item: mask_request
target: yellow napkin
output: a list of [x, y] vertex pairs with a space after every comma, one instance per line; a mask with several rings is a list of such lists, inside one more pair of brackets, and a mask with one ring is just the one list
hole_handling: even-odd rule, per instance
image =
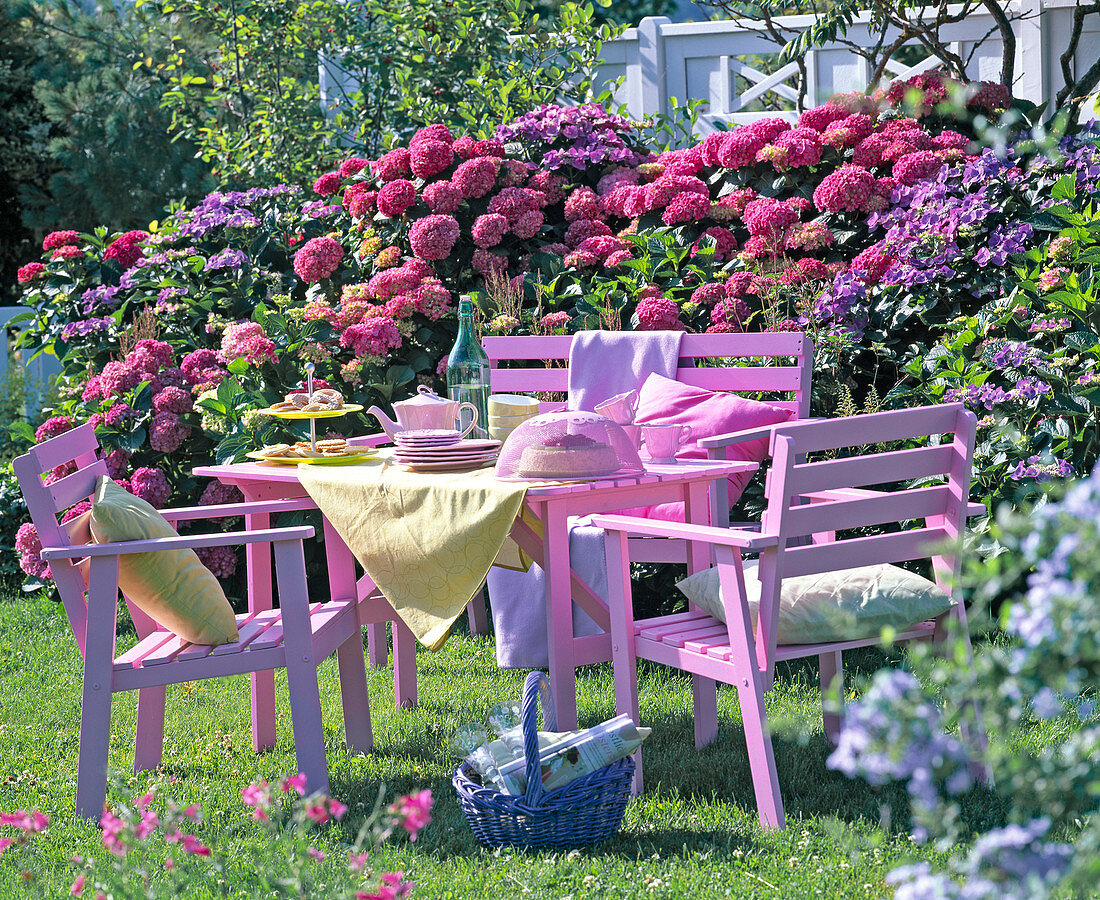
[[496, 480], [492, 468], [460, 473], [414, 473], [404, 470], [386, 456], [352, 466], [340, 467], [298, 466], [300, 482], [419, 641], [434, 651], [446, 641], [450, 627], [480, 586], [509, 535], [512, 524], [521, 509], [527, 484]]

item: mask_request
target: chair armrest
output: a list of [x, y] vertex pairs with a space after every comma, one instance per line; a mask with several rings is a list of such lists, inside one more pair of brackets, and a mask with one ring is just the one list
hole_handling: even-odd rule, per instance
[[[884, 496], [887, 492], [878, 491], [860, 488], [842, 488], [822, 491], [804, 493], [799, 495], [808, 499], [822, 501], [851, 500], [880, 496]], [[985, 514], [987, 510], [984, 504], [972, 501], [968, 501], [966, 505], [966, 513], [967, 517]]]
[[66, 547], [43, 548], [41, 555], [44, 560], [83, 558], [120, 555], [165, 550], [202, 548], [215, 546], [308, 539], [314, 537], [315, 531], [311, 525], [285, 528], [265, 529], [245, 532], [238, 531], [137, 540], [137, 541], [83, 544]]
[[309, 498], [300, 498], [296, 499], [263, 501], [166, 509], [157, 510], [169, 522], [189, 520], [221, 518], [251, 514], [276, 513], [316, 509], [316, 503]]
[[373, 448], [381, 445], [393, 443], [393, 439], [383, 432], [369, 435], [347, 438], [347, 444], [352, 447], [368, 447]]
[[698, 446], [704, 449], [719, 448], [768, 437], [776, 427], [788, 424], [821, 421], [821, 418], [806, 418], [755, 428], [745, 429], [725, 434], [701, 438], [697, 442]]
[[779, 536], [773, 534], [743, 531], [739, 529], [685, 524], [630, 516], [608, 515], [592, 515], [589, 520], [595, 525], [609, 530], [641, 535], [701, 541], [708, 543], [754, 550], [777, 545]]
[[969, 517], [989, 513], [985, 505], [986, 504], [970, 501], [968, 501], [966, 507], [966, 515]]

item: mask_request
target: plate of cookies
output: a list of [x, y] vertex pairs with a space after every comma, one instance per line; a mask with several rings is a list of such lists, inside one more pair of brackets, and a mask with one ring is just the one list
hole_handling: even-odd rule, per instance
[[342, 393], [330, 388], [324, 388], [311, 392], [293, 392], [286, 395], [284, 400], [260, 410], [261, 413], [287, 419], [303, 419], [336, 417], [363, 410], [362, 405], [345, 403]]
[[377, 456], [377, 451], [373, 448], [350, 447], [344, 439], [327, 439], [316, 442], [316, 449], [308, 442], [304, 441], [293, 444], [279, 443], [266, 446], [260, 450], [245, 453], [248, 458], [264, 463], [276, 465], [344, 465], [356, 463]]

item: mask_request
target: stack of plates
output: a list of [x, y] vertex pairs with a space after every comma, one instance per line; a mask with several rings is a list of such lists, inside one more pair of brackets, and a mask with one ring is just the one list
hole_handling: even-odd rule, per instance
[[459, 431], [434, 429], [421, 429], [398, 432], [394, 438], [394, 442], [399, 448], [416, 449], [449, 446], [459, 443], [461, 436]]
[[463, 440], [449, 445], [434, 445], [413, 447], [402, 442], [394, 452], [394, 459], [408, 469], [414, 471], [456, 471], [474, 469], [495, 461], [499, 453], [501, 442], [493, 440]]

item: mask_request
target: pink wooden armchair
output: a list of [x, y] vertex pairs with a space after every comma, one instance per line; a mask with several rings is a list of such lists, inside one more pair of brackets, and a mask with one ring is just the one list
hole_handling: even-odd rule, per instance
[[[38, 445], [14, 461], [14, 468], [74, 634], [84, 660], [76, 805], [77, 816], [99, 817], [104, 802], [112, 697], [117, 691], [139, 690], [135, 746], [135, 772], [156, 767], [161, 763], [166, 685], [222, 676], [286, 668], [299, 772], [306, 774], [308, 792], [329, 790], [316, 667], [335, 650], [338, 654], [346, 738], [350, 749], [368, 751], [372, 742], [362, 642], [356, 599], [350, 596], [309, 604], [302, 541], [313, 536], [313, 527], [275, 528], [102, 544], [84, 543], [76, 528], [59, 524], [59, 516], [74, 504], [91, 496], [98, 476], [106, 473], [92, 426], [86, 424]], [[281, 608], [238, 615], [239, 641], [215, 647], [194, 645], [161, 628], [127, 600], [139, 637], [137, 645], [115, 657], [119, 560], [122, 555], [156, 550], [259, 543], [269, 543], [273, 549]], [[306, 507], [299, 500], [160, 510], [169, 521], [218, 518], [253, 513], [277, 513]], [[41, 475], [72, 460], [77, 470], [47, 487]]]
[[[985, 510], [981, 505], [968, 503], [976, 422], [973, 414], [957, 404], [774, 426], [771, 438], [772, 465], [766, 488], [767, 505], [760, 532], [684, 525], [620, 516], [595, 516], [592, 520], [605, 529], [617, 710], [638, 720], [636, 659], [648, 659], [737, 687], [760, 818], [765, 828], [786, 827], [763, 693], [772, 686], [776, 661], [818, 656], [822, 693], [842, 693], [842, 652], [879, 643], [878, 637], [821, 644], [779, 644], [777, 640], [781, 589], [784, 578], [930, 557], [937, 584], [949, 593], [960, 564], [957, 558], [929, 547], [956, 539], [964, 532], [966, 517]], [[682, 538], [712, 550], [717, 564], [727, 625], [697, 609], [643, 621], [634, 621], [630, 588], [628, 541], [630, 534]], [[895, 640], [943, 639], [949, 619], [955, 619], [969, 651], [964, 604], [960, 602], [936, 619], [901, 629]], [[745, 597], [744, 552], [759, 553], [759, 626], [753, 630]], [[904, 531], [836, 540], [835, 531], [921, 519], [924, 526]], [[947, 442], [908, 449], [879, 451], [874, 446], [938, 435], [953, 435]], [[701, 720], [696, 706], [696, 746], [707, 745], [717, 737], [717, 718]], [[806, 455], [864, 445], [856, 456], [806, 462]], [[841, 725], [840, 713], [824, 712], [826, 732], [833, 738]], [[905, 490], [904, 481], [936, 479], [938, 483]], [[985, 742], [979, 715], [972, 741]], [[902, 485], [887, 491], [866, 489], [866, 485]], [[634, 786], [642, 789], [640, 759]]]

